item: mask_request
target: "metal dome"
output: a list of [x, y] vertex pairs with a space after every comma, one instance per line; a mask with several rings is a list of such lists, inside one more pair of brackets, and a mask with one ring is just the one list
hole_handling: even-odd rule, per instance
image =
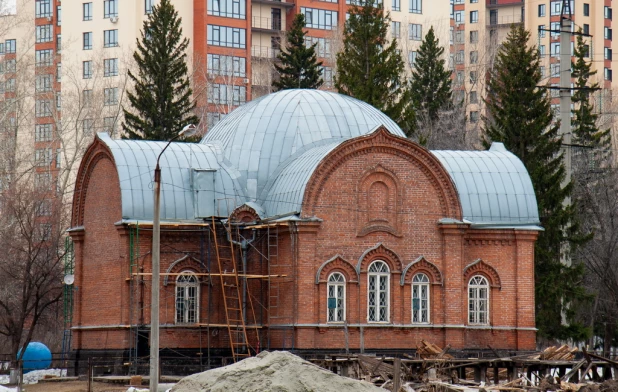
[[399, 126], [387, 116], [369, 104], [347, 96], [325, 91], [302, 89], [285, 90], [259, 98], [240, 107], [232, 112], [211, 129], [200, 143], [219, 145], [228, 164], [238, 170], [240, 174], [239, 183], [246, 184], [245, 194], [249, 199], [258, 200], [272, 175], [282, 169], [280, 165], [302, 155], [310, 149], [368, 134], [382, 124], [394, 135], [405, 136]]

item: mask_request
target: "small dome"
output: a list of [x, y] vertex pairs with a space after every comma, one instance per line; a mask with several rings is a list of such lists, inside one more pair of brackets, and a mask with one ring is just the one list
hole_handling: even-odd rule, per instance
[[405, 136], [399, 126], [386, 115], [369, 104], [347, 96], [319, 90], [295, 89], [282, 91], [268, 95], [248, 103], [233, 111], [209, 131], [202, 140], [202, 144], [217, 144], [222, 148], [224, 157], [230, 165], [238, 169], [241, 178], [239, 182], [247, 185], [246, 196], [255, 201], [263, 191], [270, 177], [278, 171], [283, 163], [301, 155], [312, 148], [368, 134], [383, 124], [394, 135]]

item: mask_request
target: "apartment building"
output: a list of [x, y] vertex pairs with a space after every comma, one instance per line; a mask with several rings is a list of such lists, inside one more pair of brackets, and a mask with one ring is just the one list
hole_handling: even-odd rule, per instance
[[[114, 0], [63, 0], [65, 25], [62, 32], [62, 4], [60, 0], [17, 0], [18, 6], [13, 16], [26, 19], [17, 30], [20, 34], [32, 35], [33, 44], [27, 48], [36, 59], [36, 91], [40, 98], [36, 100], [37, 143], [49, 143], [52, 134], [58, 130], [74, 139], [84, 139], [84, 146], [96, 132], [120, 133], [124, 92], [130, 85], [126, 71], [134, 65], [132, 56], [144, 22], [158, 0], [140, 0], [129, 2]], [[298, 0], [253, 0], [249, 2], [237, 0], [222, 0], [188, 1], [172, 0], [182, 21], [183, 32], [191, 41], [188, 53], [196, 98], [203, 125], [211, 126], [236, 107], [254, 98], [272, 92], [271, 85], [275, 73], [274, 66], [287, 30], [295, 14], [304, 13], [308, 31], [307, 44], [317, 44], [318, 57], [323, 63], [324, 88], [332, 88], [336, 54], [342, 47], [343, 29], [349, 8], [356, 0], [326, 0], [320, 1]], [[385, 0], [384, 6], [392, 20], [391, 35], [396, 38], [409, 69], [414, 63], [418, 47], [429, 27], [433, 26], [441, 42], [447, 44], [450, 24], [448, 0], [429, 2], [421, 0]], [[14, 43], [25, 48], [27, 40], [17, 40], [4, 33], [0, 40], [8, 49], [9, 69]], [[41, 153], [44, 157], [60, 157], [55, 151], [62, 148], [40, 144], [42, 148], [52, 148]]]
[[[0, 18], [0, 123], [2, 150], [1, 185], [18, 171], [32, 173], [34, 183], [39, 190], [49, 192], [51, 198], [59, 185], [63, 167], [63, 147], [61, 141], [55, 136], [62, 120], [62, 103], [61, 94], [62, 64], [60, 59], [62, 13], [60, 1], [54, 0], [17, 0], [3, 3], [5, 7]], [[50, 213], [51, 199], [49, 205], [44, 206], [39, 213], [42, 223]], [[44, 228], [48, 224], [43, 222], [43, 237], [48, 230]]]
[[[454, 73], [455, 87], [460, 97], [466, 99], [469, 129], [478, 129], [478, 121], [483, 110], [481, 97], [484, 93], [487, 72], [493, 67], [496, 54], [512, 24], [522, 24], [531, 34], [530, 43], [537, 46], [542, 60], [542, 72], [546, 82], [553, 86], [559, 86], [559, 68], [560, 40], [559, 33], [545, 30], [559, 30], [562, 7], [562, 0], [451, 0], [452, 27], [451, 42], [451, 62]], [[613, 82], [612, 73], [612, 55], [614, 48], [612, 37], [612, 0], [604, 0], [570, 1], [574, 31], [580, 30], [591, 37], [583, 37], [590, 50], [590, 60], [597, 73], [595, 77], [603, 90], [596, 95], [598, 110], [605, 110], [611, 102]], [[571, 54], [576, 40], [574, 35], [571, 39]], [[552, 95], [557, 98], [559, 90], [552, 90]], [[559, 111], [557, 99], [553, 108]]]

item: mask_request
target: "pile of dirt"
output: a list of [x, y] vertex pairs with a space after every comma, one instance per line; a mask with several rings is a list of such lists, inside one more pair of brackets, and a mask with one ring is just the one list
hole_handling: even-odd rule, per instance
[[288, 352], [281, 351], [269, 352], [265, 351], [254, 357], [248, 358], [235, 364], [192, 375], [184, 378], [172, 388], [172, 392], [194, 392], [198, 391], [219, 392], [229, 391], [242, 392], [308, 392], [312, 391], [329, 392], [376, 392], [385, 391], [365, 381], [359, 381], [337, 375], [310, 363]]

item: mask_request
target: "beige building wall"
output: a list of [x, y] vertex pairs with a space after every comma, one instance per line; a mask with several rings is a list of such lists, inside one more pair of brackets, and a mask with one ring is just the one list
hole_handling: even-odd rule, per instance
[[450, 7], [449, 0], [384, 0], [384, 4], [385, 12], [389, 13], [391, 20], [390, 37], [398, 39], [398, 44], [402, 52], [402, 56], [406, 64], [406, 70], [409, 72], [417, 50], [420, 45], [422, 40], [432, 26], [437, 37], [441, 45], [445, 47], [445, 56], [448, 57], [448, 48], [450, 24]]

